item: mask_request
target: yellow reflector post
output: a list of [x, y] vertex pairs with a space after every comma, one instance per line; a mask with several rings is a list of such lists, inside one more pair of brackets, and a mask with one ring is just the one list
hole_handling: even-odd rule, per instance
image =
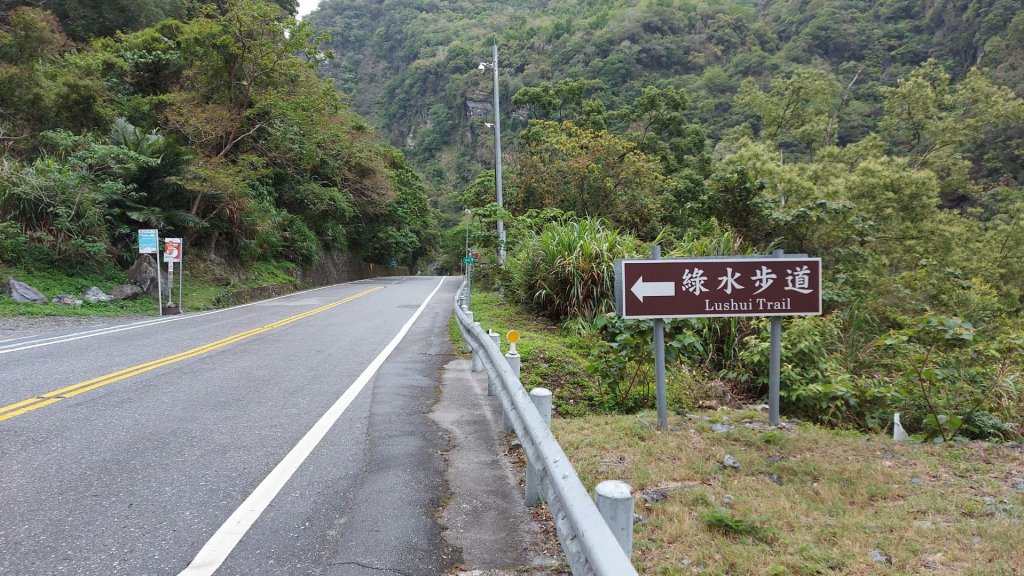
[[513, 344], [519, 341], [519, 333], [513, 330], [508, 332], [506, 337], [508, 342]]

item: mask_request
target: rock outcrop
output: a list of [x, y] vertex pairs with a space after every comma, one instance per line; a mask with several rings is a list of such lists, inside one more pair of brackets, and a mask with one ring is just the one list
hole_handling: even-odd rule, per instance
[[112, 298], [116, 300], [124, 300], [137, 298], [144, 293], [142, 288], [135, 284], [123, 284], [125, 285], [120, 285], [113, 288], [111, 294]]
[[23, 282], [17, 281], [13, 277], [9, 277], [4, 289], [4, 293], [8, 295], [16, 302], [23, 302], [46, 303], [49, 301], [47, 297], [31, 286]]
[[155, 259], [149, 254], [141, 254], [128, 271], [128, 280], [142, 288], [144, 292], [152, 296], [157, 296], [158, 285], [157, 274], [160, 273], [160, 283], [162, 286], [162, 296], [165, 298], [169, 296], [169, 286], [166, 272], [162, 270], [158, 269]]
[[83, 296], [85, 300], [91, 303], [109, 302], [113, 297], [105, 293], [97, 287], [93, 286], [87, 290]]

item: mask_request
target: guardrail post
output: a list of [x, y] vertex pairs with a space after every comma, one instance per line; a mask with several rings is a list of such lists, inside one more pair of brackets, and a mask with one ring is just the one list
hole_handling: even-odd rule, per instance
[[[500, 356], [500, 335], [493, 331], [489, 331], [488, 336], [493, 343], [495, 349]], [[488, 387], [487, 396], [495, 396], [495, 378], [492, 378], [490, 374], [488, 374]]]
[[[521, 357], [517, 352], [511, 351], [504, 356], [508, 364], [517, 379], [520, 378], [521, 372]], [[509, 412], [508, 404], [503, 404], [503, 410], [502, 429], [504, 433], [512, 432], [514, 428]]]
[[631, 557], [633, 536], [634, 502], [630, 485], [622, 481], [614, 480], [607, 480], [598, 484], [595, 490], [595, 503], [598, 510], [623, 550], [627, 557]]
[[[481, 355], [485, 353], [484, 349], [478, 350], [474, 349], [472, 356], [472, 363], [471, 368], [472, 372], [480, 372], [483, 368], [483, 363], [481, 357]], [[473, 324], [476, 328], [480, 328], [482, 324], [474, 321]]]
[[[468, 336], [468, 329], [462, 329], [464, 339], [465, 347], [467, 351], [472, 352], [473, 348], [472, 343]], [[472, 325], [473, 321], [473, 312], [471, 312], [467, 306], [463, 305], [462, 309], [468, 317], [469, 325]], [[461, 322], [460, 324], [460, 330], [462, 327]]]
[[[542, 473], [535, 464], [528, 459], [526, 470], [525, 497], [525, 504], [528, 506], [534, 506], [542, 502], [542, 495], [540, 489], [540, 482]], [[530, 398], [543, 420], [546, 426], [550, 428], [552, 404], [552, 395], [551, 391], [544, 388], [536, 388], [530, 392]]]

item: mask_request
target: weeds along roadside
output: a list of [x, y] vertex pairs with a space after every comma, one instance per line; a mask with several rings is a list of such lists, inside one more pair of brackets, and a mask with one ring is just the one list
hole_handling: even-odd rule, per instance
[[[187, 263], [188, 268], [182, 287], [184, 307], [187, 311], [207, 310], [239, 303], [234, 301], [234, 294], [271, 287], [278, 287], [286, 291], [300, 288], [293, 271], [294, 264], [279, 262], [258, 262], [244, 269], [233, 269], [200, 259], [193, 259]], [[0, 265], [0, 281], [5, 281], [10, 276], [27, 283], [51, 298], [60, 294], [74, 295], [80, 299], [84, 292], [94, 286], [108, 293], [116, 286], [127, 282], [124, 271], [114, 266], [75, 271], [61, 270], [40, 266], [13, 267]], [[109, 317], [126, 316], [154, 316], [158, 313], [156, 299], [146, 295], [133, 299], [94, 303], [84, 302], [79, 306], [66, 306], [53, 303], [41, 304], [17, 302], [0, 293], [0, 317], [89, 316]], [[173, 299], [178, 300], [176, 290]]]
[[[906, 573], [961, 574], [984, 567], [995, 575], [1021, 573], [1016, 536], [1024, 515], [1024, 449], [1020, 445], [956, 442], [939, 445], [916, 443], [894, 444], [884, 435], [798, 424], [772, 430], [761, 411], [721, 409], [671, 416], [669, 431], [658, 430], [643, 386], [634, 387], [633, 402], [624, 406], [595, 373], [602, 341], [596, 334], [569, 332], [551, 322], [534, 317], [494, 292], [473, 291], [473, 313], [483, 327], [503, 334], [513, 328], [522, 335], [518, 348], [523, 357], [523, 384], [528, 388], [543, 386], [554, 390], [557, 416], [551, 427], [589, 490], [606, 478], [629, 481], [638, 498], [636, 510], [642, 519], [635, 527], [634, 561], [642, 574], [799, 574], [803, 573], [896, 574]], [[714, 394], [697, 385], [698, 375], [677, 373], [669, 383], [671, 408], [694, 401], [688, 394]], [[737, 470], [722, 463], [727, 454], [741, 463]], [[452, 341], [460, 340], [453, 320]]]

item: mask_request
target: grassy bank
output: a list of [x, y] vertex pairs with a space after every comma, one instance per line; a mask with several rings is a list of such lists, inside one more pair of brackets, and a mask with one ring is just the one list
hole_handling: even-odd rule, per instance
[[[888, 437], [796, 423], [773, 429], [758, 410], [716, 410], [671, 417], [668, 431], [658, 431], [654, 412], [619, 414], [604, 388], [590, 375], [599, 344], [593, 336], [565, 335], [557, 326], [538, 320], [493, 293], [474, 293], [473, 310], [483, 327], [503, 333], [512, 327], [522, 333], [523, 382], [529, 389], [540, 384], [554, 390], [557, 414], [552, 428], [589, 490], [604, 479], [629, 481], [638, 497], [636, 512], [644, 518], [636, 525], [634, 563], [643, 575], [710, 574], [851, 574], [1024, 575], [1024, 558], [1018, 541], [1024, 526], [1024, 447], [1020, 444], [956, 443], [936, 445], [915, 442], [893, 443]], [[675, 389], [679, 395], [686, 387], [676, 374]], [[737, 469], [723, 463], [729, 455], [740, 465]]]
[[[156, 299], [145, 295], [136, 299], [94, 303], [85, 302], [81, 295], [94, 285], [109, 294], [114, 287], [128, 282], [124, 271], [116, 268], [99, 271], [70, 273], [53, 270], [18, 268], [0, 265], [0, 281], [6, 282], [7, 277], [11, 276], [32, 286], [50, 298], [59, 295], [71, 295], [83, 300], [82, 306], [70, 306], [51, 303], [43, 304], [15, 302], [10, 297], [0, 294], [0, 317], [27, 316], [125, 316], [134, 315], [155, 316], [158, 312]], [[291, 264], [262, 262], [245, 269], [236, 269], [201, 259], [195, 259], [189, 262], [181, 288], [183, 306], [186, 311], [199, 311], [236, 304], [235, 294], [269, 286], [297, 288]], [[173, 296], [174, 301], [178, 301], [178, 280], [176, 275]]]
[[[553, 431], [589, 489], [606, 478], [629, 481], [638, 495], [636, 512], [645, 518], [635, 526], [634, 562], [642, 574], [660, 575], [693, 574], [840, 574], [849, 575], [942, 574], [1015, 575], [1024, 573], [1020, 534], [1024, 526], [1024, 445], [894, 443], [887, 437], [824, 429], [810, 424], [771, 429], [761, 414], [722, 410], [671, 419], [669, 431], [657, 431], [655, 414], [557, 419]], [[728, 454], [740, 464], [738, 470], [722, 463]]]

